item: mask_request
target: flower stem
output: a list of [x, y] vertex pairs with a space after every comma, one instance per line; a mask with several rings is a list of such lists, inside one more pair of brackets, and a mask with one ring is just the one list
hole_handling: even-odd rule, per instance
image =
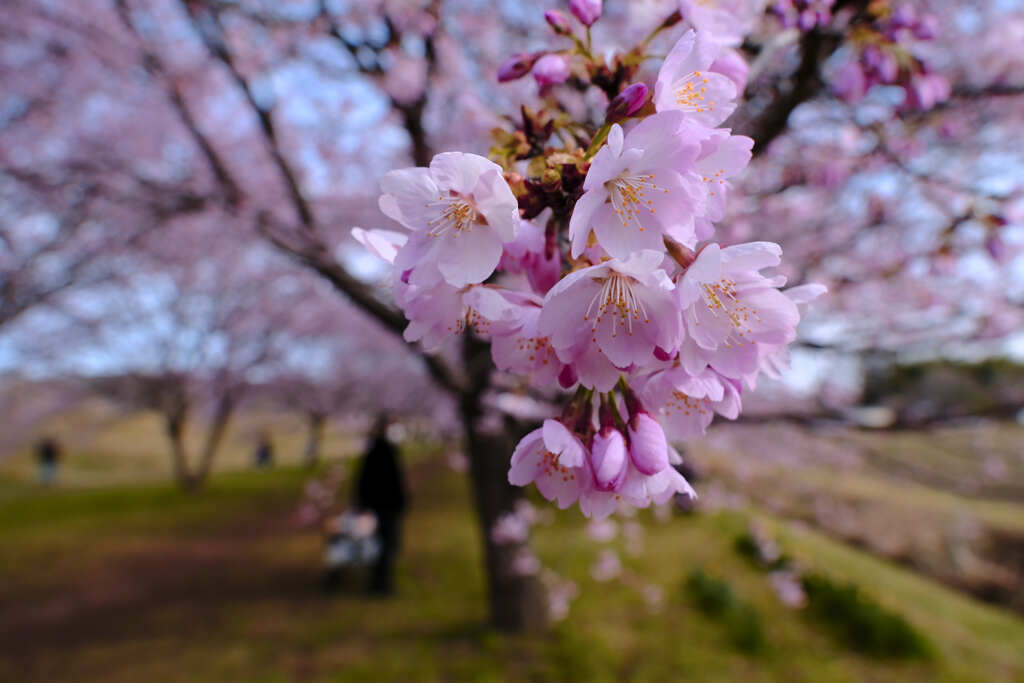
[[593, 157], [600, 148], [606, 139], [610, 131], [612, 123], [605, 123], [596, 133], [592, 141], [585, 154], [586, 159]]

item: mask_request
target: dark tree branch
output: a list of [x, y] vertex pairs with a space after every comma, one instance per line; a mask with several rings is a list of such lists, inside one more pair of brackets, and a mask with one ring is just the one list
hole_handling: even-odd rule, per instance
[[138, 34], [132, 22], [127, 0], [116, 0], [117, 10], [122, 22], [126, 28], [135, 38], [142, 51], [144, 68], [153, 76], [163, 81], [167, 96], [175, 112], [200, 150], [215, 176], [217, 182], [224, 194], [225, 200], [229, 206], [234, 207], [238, 205], [241, 199], [241, 192], [224, 163], [206, 136], [201, 132], [174, 79], [170, 77], [159, 57], [152, 51], [146, 49], [144, 42]]
[[[380, 300], [367, 285], [353, 276], [340, 264], [333, 257], [322, 243], [316, 240], [305, 240], [303, 244], [296, 244], [288, 241], [280, 234], [271, 228], [269, 216], [265, 213], [260, 216], [259, 230], [274, 246], [298, 262], [313, 270], [344, 294], [356, 305], [394, 333], [401, 335], [407, 323], [401, 312]], [[441, 387], [455, 394], [461, 394], [467, 391], [465, 384], [444, 360], [434, 355], [419, 353], [432, 377]]]
[[288, 161], [284, 158], [271, 112], [259, 104], [245, 77], [239, 70], [227, 45], [219, 19], [215, 11], [205, 10], [197, 5], [186, 4], [185, 9], [193, 19], [193, 23], [208, 52], [224, 66], [244, 96], [250, 108], [256, 117], [265, 140], [267, 149], [284, 181], [293, 206], [303, 227], [308, 230], [313, 231], [315, 227], [315, 219], [311, 206], [302, 191], [298, 178]]
[[[785, 131], [791, 113], [801, 104], [815, 97], [823, 87], [824, 83], [821, 77], [820, 66], [842, 45], [842, 35], [820, 27], [804, 33], [799, 43], [800, 64], [789, 79], [789, 86], [784, 90], [776, 83], [776, 96], [758, 113], [744, 122], [736, 132], [754, 139], [753, 155], [757, 156], [764, 152], [773, 140]], [[845, 7], [854, 9], [856, 15], [860, 15], [868, 5], [867, 0], [841, 0], [834, 5], [836, 11]]]
[[[363, 310], [393, 332], [401, 335], [406, 323], [400, 312], [378, 299], [367, 285], [353, 276], [331, 256], [326, 246], [321, 242], [312, 238], [316, 225], [316, 219], [311, 207], [301, 190], [297, 177], [281, 151], [276, 129], [269, 111], [259, 106], [244, 76], [239, 72], [220, 31], [215, 15], [205, 16], [214, 24], [204, 29], [197, 24], [201, 21], [191, 10], [198, 12], [203, 8], [186, 5], [185, 9], [197, 25], [196, 30], [211, 56], [223, 65], [242, 92], [258, 120], [263, 137], [274, 164], [285, 181], [291, 201], [301, 224], [306, 229], [302, 245], [290, 242], [271, 228], [269, 217], [264, 211], [259, 217], [257, 228], [274, 246], [295, 260], [312, 268]], [[465, 390], [463, 384], [452, 369], [439, 357], [420, 353], [433, 379], [445, 389], [457, 394]], [[187, 129], [214, 169], [222, 169], [232, 188], [240, 187], [231, 178], [223, 161], [212, 144], [198, 126], [186, 125]], [[188, 111], [179, 93], [171, 96], [172, 104], [181, 105], [180, 112]], [[123, 19], [128, 19], [127, 0], [117, 0]], [[164, 78], [168, 88], [173, 89], [172, 81]], [[153, 64], [160, 64], [154, 55]]]

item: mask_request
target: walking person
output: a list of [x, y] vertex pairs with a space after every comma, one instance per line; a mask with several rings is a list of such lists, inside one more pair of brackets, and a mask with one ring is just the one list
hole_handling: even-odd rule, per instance
[[57, 467], [60, 456], [60, 449], [58, 444], [54, 438], [50, 437], [46, 437], [40, 441], [37, 447], [37, 459], [39, 467], [39, 476], [40, 484], [44, 486], [50, 486], [56, 483]]
[[369, 447], [361, 462], [356, 483], [355, 502], [357, 509], [371, 511], [377, 518], [376, 533], [380, 548], [380, 552], [371, 570], [369, 589], [371, 594], [386, 595], [394, 592], [394, 564], [399, 550], [402, 518], [407, 502], [405, 483], [396, 447], [389, 441], [387, 433], [390, 422], [389, 416], [381, 414], [374, 425]]

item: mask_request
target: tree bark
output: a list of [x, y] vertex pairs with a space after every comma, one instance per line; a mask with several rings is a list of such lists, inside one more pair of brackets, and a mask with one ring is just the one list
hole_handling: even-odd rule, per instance
[[308, 468], [313, 468], [319, 463], [320, 447], [322, 443], [325, 423], [325, 415], [317, 413], [310, 413], [308, 417], [308, 426], [309, 428], [307, 440], [303, 453], [303, 464]]
[[521, 552], [529, 552], [529, 541], [496, 544], [490, 532], [502, 516], [513, 512], [523, 490], [508, 483], [508, 464], [517, 439], [509, 428], [493, 432], [483, 431], [481, 424], [483, 414], [481, 398], [489, 383], [491, 361], [487, 345], [467, 337], [464, 353], [467, 368], [474, 372], [473, 388], [460, 397], [460, 410], [464, 428], [467, 453], [470, 465], [469, 472], [482, 539], [491, 623], [497, 629], [513, 633], [538, 632], [546, 628], [547, 618], [546, 596], [536, 575], [521, 575], [514, 570], [516, 556]]
[[213, 420], [208, 431], [201, 455], [199, 464], [192, 478], [192, 485], [194, 489], [199, 489], [204, 485], [212, 468], [213, 462], [221, 444], [234, 408], [234, 402], [230, 396], [225, 395], [218, 400]]
[[182, 490], [189, 490], [192, 486], [192, 477], [189, 469], [184, 441], [184, 431], [186, 419], [186, 410], [176, 410], [171, 412], [165, 412], [165, 427], [170, 447], [172, 471], [175, 481]]

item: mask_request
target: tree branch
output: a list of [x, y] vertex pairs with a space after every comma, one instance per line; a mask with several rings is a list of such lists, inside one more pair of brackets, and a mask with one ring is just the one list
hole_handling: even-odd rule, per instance
[[[814, 97], [824, 86], [819, 67], [842, 45], [842, 35], [820, 27], [805, 33], [799, 42], [800, 64], [790, 78], [789, 88], [779, 92], [773, 100], [757, 115], [745, 120], [736, 132], [754, 139], [753, 155], [757, 156], [764, 152], [773, 140], [785, 131], [789, 117], [796, 107]], [[841, 0], [834, 6], [834, 11], [847, 7], [853, 8], [859, 16], [868, 5], [867, 0]]]
[[165, 85], [168, 98], [174, 110], [205, 158], [215, 176], [229, 206], [235, 207], [240, 203], [241, 191], [231, 176], [226, 166], [206, 136], [201, 132], [176, 83], [168, 74], [162, 62], [156, 54], [145, 47], [145, 43], [138, 34], [132, 22], [127, 0], [116, 0], [118, 14], [125, 27], [135, 38], [142, 51], [143, 65], [147, 72], [163, 81]]
[[[259, 218], [259, 230], [273, 245], [303, 265], [312, 269], [343, 293], [362, 310], [372, 316], [392, 332], [401, 335], [405, 329], [406, 321], [402, 313], [379, 299], [366, 284], [357, 279], [335, 260], [323, 244], [315, 240], [307, 240], [301, 245], [290, 243], [270, 227], [270, 216], [264, 212]], [[467, 389], [463, 380], [457, 377], [449, 365], [440, 357], [420, 352], [421, 356], [431, 376], [440, 386], [455, 394], [465, 393]]]

